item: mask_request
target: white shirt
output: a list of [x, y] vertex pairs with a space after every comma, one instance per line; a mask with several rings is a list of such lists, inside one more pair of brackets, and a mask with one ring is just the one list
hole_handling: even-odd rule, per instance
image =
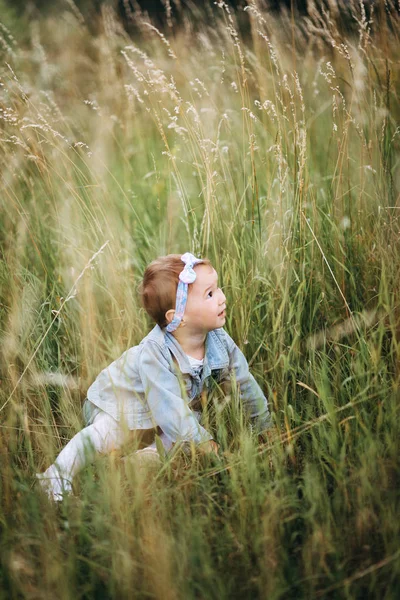
[[204, 358], [200, 360], [201, 359], [197, 359], [188, 355], [186, 355], [190, 363], [191, 367], [195, 369], [199, 369], [203, 367], [204, 362]]

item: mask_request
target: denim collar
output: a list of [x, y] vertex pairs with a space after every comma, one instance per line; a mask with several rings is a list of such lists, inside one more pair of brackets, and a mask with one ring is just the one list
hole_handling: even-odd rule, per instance
[[[225, 345], [221, 339], [221, 329], [210, 331], [207, 335], [205, 345], [205, 354], [203, 368], [203, 378], [209, 375], [212, 370], [225, 368], [229, 366], [229, 356]], [[179, 343], [172, 334], [156, 325], [148, 335], [147, 339], [154, 341], [160, 345], [165, 347], [173, 354], [177, 361], [181, 372], [184, 373], [195, 374], [191, 366], [186, 354]]]

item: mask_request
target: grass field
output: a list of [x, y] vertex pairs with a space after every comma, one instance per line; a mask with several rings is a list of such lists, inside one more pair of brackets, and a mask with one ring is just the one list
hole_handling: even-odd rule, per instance
[[[1, 205], [0, 222], [0, 424], [0, 599], [178, 598], [185, 599], [400, 598], [400, 570], [399, 267], [400, 201], [400, 7], [391, 0], [369, 4], [330, 1], [325, 9], [310, 5], [308, 17], [272, 14], [255, 2], [236, 14], [221, 1], [210, 7], [206, 20], [187, 10], [179, 28], [167, 24], [163, 33], [137, 14], [135, 36], [128, 36], [112, 9], [105, 4], [97, 22], [90, 24], [71, 1], [41, 20], [20, 21], [4, 8], [0, 36]], [[143, 338], [152, 326], [139, 302], [138, 288], [145, 266], [159, 254], [187, 251], [211, 258], [228, 301], [226, 328], [245, 354], [270, 403], [274, 424], [270, 440], [261, 446], [245, 425], [237, 398], [210, 397], [205, 417], [226, 455], [222, 460], [177, 455], [153, 475], [140, 471], [119, 456], [101, 457], [77, 479], [74, 495], [57, 508], [34, 486], [34, 474], [45, 469], [82, 424], [81, 407], [88, 387], [101, 369]]]

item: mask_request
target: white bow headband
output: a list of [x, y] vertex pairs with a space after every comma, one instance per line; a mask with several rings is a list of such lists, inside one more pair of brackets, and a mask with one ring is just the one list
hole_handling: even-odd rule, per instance
[[183, 317], [187, 301], [188, 293], [188, 285], [196, 280], [196, 274], [193, 268], [196, 264], [203, 260], [197, 258], [188, 252], [181, 256], [181, 260], [186, 264], [184, 268], [179, 275], [179, 281], [177, 289], [176, 298], [175, 314], [173, 320], [167, 325], [166, 329], [169, 333], [175, 331], [179, 326]]

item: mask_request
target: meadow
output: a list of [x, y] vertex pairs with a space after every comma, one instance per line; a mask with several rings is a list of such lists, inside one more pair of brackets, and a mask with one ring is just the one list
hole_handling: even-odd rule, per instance
[[[206, 20], [187, 8], [177, 28], [169, 14], [162, 32], [143, 14], [134, 14], [136, 34], [128, 34], [111, 6], [105, 3], [96, 22], [89, 23], [72, 1], [50, 14], [21, 21], [4, 9], [0, 31], [0, 163], [1, 167], [0, 224], [0, 599], [179, 598], [183, 599], [400, 598], [400, 572], [399, 265], [400, 203], [400, 12], [394, 0], [369, 4], [333, 0], [323, 5], [309, 4], [308, 16], [270, 12], [259, 2], [249, 1], [245, 11], [233, 11], [223, 1], [210, 5]], [[73, 496], [56, 506], [35, 486], [35, 473], [47, 468], [61, 448], [83, 425], [81, 410], [86, 391], [101, 369], [143, 338], [152, 326], [140, 303], [138, 289], [145, 266], [158, 255], [188, 251], [212, 259], [227, 299], [226, 329], [246, 355], [253, 373], [268, 397], [274, 424], [269, 438], [261, 443], [247, 425], [236, 393], [225, 399], [217, 389], [203, 415], [225, 454], [219, 459], [177, 453], [153, 473], [139, 468], [119, 455], [100, 457], [79, 475]]]

